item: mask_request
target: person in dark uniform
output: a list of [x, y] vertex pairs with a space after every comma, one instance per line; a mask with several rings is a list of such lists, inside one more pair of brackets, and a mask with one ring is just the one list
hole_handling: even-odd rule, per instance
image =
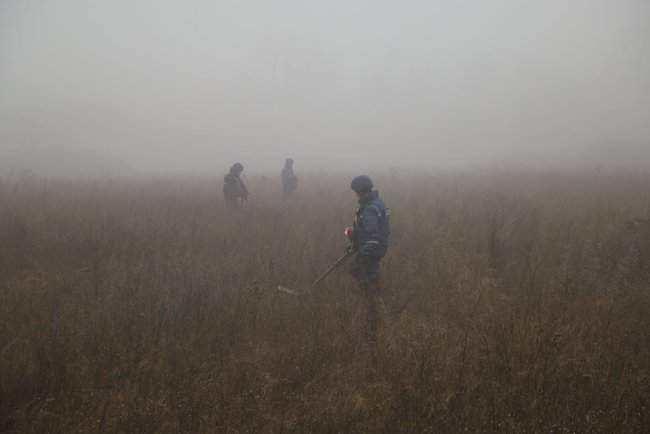
[[231, 208], [236, 208], [240, 207], [242, 203], [248, 199], [248, 191], [243, 181], [240, 176], [244, 169], [243, 165], [240, 163], [235, 163], [230, 169], [229, 173], [224, 178], [223, 193], [226, 204]]
[[286, 201], [295, 191], [297, 187], [298, 180], [294, 173], [293, 166], [294, 162], [292, 158], [287, 158], [285, 162], [285, 166], [282, 170], [281, 175], [283, 191], [283, 196]]
[[376, 358], [375, 350], [377, 333], [379, 325], [379, 314], [378, 310], [380, 291], [379, 281], [380, 261], [385, 255], [388, 249], [390, 233], [389, 211], [376, 190], [373, 190], [373, 183], [368, 176], [363, 175], [352, 179], [351, 189], [357, 194], [359, 205], [352, 228], [346, 228], [346, 234], [350, 239], [357, 253], [350, 267], [350, 272], [356, 279], [366, 298], [368, 314], [367, 334], [371, 349], [374, 365]]

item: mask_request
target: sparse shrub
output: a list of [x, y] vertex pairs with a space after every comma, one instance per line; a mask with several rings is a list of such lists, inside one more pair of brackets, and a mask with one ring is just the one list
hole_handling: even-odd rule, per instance
[[454, 173], [434, 177], [388, 177], [376, 180], [393, 212], [393, 244], [384, 264], [384, 311], [377, 370], [371, 371], [364, 335], [364, 301], [352, 281], [341, 272], [328, 280], [314, 297], [292, 297], [274, 290], [278, 284], [301, 288], [339, 254], [345, 243], [340, 235], [355, 204], [345, 185], [324, 177], [303, 177], [299, 196], [288, 204], [280, 200], [279, 189], [263, 178], [250, 180], [251, 202], [242, 211], [227, 210], [220, 201], [218, 180], [199, 178], [82, 180], [3, 180], [0, 229], [0, 432], [424, 433], [453, 432], [638, 432], [650, 425], [650, 314], [648, 229], [638, 222], [648, 218], [647, 186], [650, 176], [596, 173]]

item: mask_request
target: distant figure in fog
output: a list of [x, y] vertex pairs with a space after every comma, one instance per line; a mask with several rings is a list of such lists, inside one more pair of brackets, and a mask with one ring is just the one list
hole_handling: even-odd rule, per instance
[[294, 173], [293, 166], [294, 162], [292, 158], [287, 158], [285, 162], [285, 166], [282, 170], [281, 175], [283, 190], [283, 196], [286, 201], [294, 192], [297, 188], [298, 180]]
[[248, 198], [248, 191], [243, 181], [240, 176], [244, 169], [243, 165], [240, 163], [235, 163], [230, 169], [229, 173], [224, 178], [224, 182], [223, 191], [226, 204], [231, 208], [239, 208]]
[[379, 314], [378, 309], [380, 292], [379, 279], [380, 262], [386, 253], [388, 248], [390, 232], [389, 216], [390, 214], [384, 203], [379, 197], [379, 193], [373, 189], [373, 183], [369, 177], [363, 175], [352, 179], [351, 188], [357, 195], [359, 204], [353, 226], [346, 229], [345, 233], [351, 241], [354, 249], [357, 253], [350, 267], [350, 272], [357, 280], [367, 302], [367, 334], [372, 353], [373, 365], [376, 358], [375, 350], [377, 333], [379, 325]]

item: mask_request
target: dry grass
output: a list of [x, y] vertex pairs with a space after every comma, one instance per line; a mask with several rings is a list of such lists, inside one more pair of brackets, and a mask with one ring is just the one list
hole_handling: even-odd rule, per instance
[[346, 178], [303, 177], [299, 196], [289, 207], [275, 201], [281, 196], [275, 179], [251, 179], [251, 202], [243, 212], [229, 213], [220, 201], [218, 179], [185, 178], [80, 180], [4, 179], [0, 185], [0, 432], [277, 433], [578, 432], [636, 432], [650, 425], [650, 225], [624, 225], [630, 219], [650, 216], [650, 175], [629, 173], [451, 173], [438, 176], [387, 176], [376, 181], [393, 212], [393, 246], [383, 265], [386, 307], [381, 335], [378, 370], [371, 372], [363, 331], [363, 302], [353, 282], [343, 273], [331, 277], [316, 298], [295, 298], [274, 290], [277, 284], [300, 288], [338, 256], [345, 245], [340, 231], [350, 220], [355, 202], [346, 188]]

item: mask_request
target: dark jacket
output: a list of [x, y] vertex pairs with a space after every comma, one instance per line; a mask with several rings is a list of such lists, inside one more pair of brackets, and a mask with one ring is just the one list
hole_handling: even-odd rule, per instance
[[390, 230], [389, 218], [390, 212], [385, 206], [384, 202], [380, 199], [377, 191], [373, 191], [368, 198], [363, 201], [359, 201], [359, 205], [353, 227], [353, 242], [360, 255], [364, 256], [383, 257], [387, 250], [389, 242]]
[[248, 192], [246, 187], [240, 177], [232, 173], [230, 173], [224, 177], [224, 183], [223, 190], [224, 196], [227, 201], [235, 201], [240, 198], [245, 200], [248, 196]]
[[283, 192], [286, 194], [291, 194], [296, 190], [297, 186], [297, 178], [295, 175], [292, 167], [284, 167], [281, 173], [282, 182], [283, 186]]

